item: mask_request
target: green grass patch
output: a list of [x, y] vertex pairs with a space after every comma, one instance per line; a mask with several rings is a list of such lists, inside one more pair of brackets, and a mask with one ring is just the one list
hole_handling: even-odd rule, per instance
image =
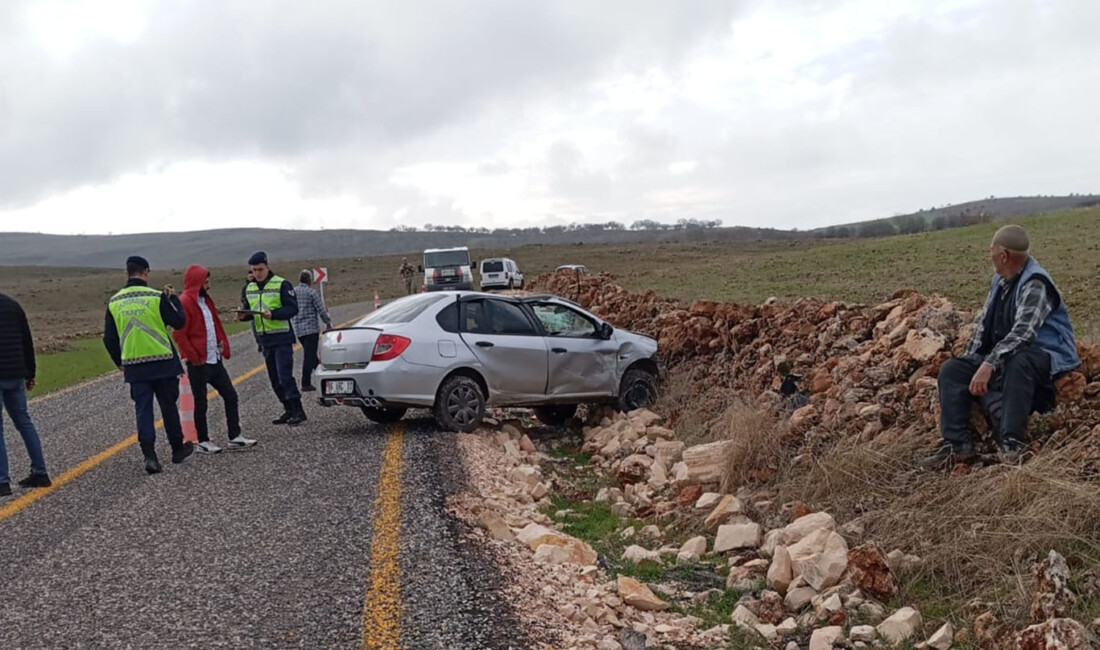
[[741, 590], [727, 589], [719, 593], [713, 595], [706, 601], [684, 609], [685, 613], [705, 621], [700, 629], [707, 629], [718, 625], [729, 624], [731, 616], [743, 594]]
[[564, 532], [570, 535], [591, 543], [602, 541], [610, 535], [617, 532], [623, 525], [619, 517], [611, 512], [611, 507], [610, 503], [587, 501], [577, 502], [571, 501], [561, 495], [554, 495], [551, 499], [553, 503], [553, 508], [548, 510], [549, 516], [554, 516], [558, 510], [572, 510], [570, 515], [557, 519], [562, 524]]
[[251, 322], [231, 321], [224, 321], [223, 325], [228, 337], [241, 332], [249, 331], [251, 327]]
[[41, 395], [116, 370], [99, 337], [73, 341], [70, 345], [70, 349], [62, 352], [38, 356], [37, 361], [37, 383], [34, 395]]

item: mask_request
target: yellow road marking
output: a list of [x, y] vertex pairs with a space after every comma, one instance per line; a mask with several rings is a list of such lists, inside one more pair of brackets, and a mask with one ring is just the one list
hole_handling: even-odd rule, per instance
[[[52, 479], [52, 486], [31, 490], [0, 507], [0, 522], [22, 511], [34, 503], [83, 475], [137, 442], [137, 434], [132, 435], [87, 459]], [[238, 385], [267, 369], [265, 365], [260, 365], [233, 379], [233, 385]], [[154, 424], [155, 431], [163, 428], [163, 419], [158, 419]], [[215, 399], [218, 395], [214, 389], [207, 394], [207, 400]], [[337, 327], [343, 327], [360, 319], [356, 318], [341, 324]], [[295, 345], [295, 350], [301, 349], [301, 345]]]
[[400, 639], [402, 608], [400, 560], [400, 549], [402, 466], [403, 425], [399, 422], [392, 430], [384, 452], [379, 489], [375, 503], [370, 565], [370, 575], [364, 608], [362, 648], [369, 650], [391, 650], [401, 648]]

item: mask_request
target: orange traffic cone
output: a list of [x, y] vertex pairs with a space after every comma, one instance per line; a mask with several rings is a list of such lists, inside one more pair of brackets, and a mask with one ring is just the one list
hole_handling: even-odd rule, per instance
[[380, 308], [380, 299], [379, 294], [377, 290], [375, 290], [374, 295], [374, 309], [377, 309], [376, 310]]
[[197, 432], [194, 420], [194, 412], [195, 404], [188, 377], [185, 375], [181, 375], [180, 380], [180, 397], [178, 407], [184, 438], [185, 442], [198, 443]]

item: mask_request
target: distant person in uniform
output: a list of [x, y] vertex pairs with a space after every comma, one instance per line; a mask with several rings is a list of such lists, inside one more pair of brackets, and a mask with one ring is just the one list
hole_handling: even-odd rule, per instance
[[210, 295], [210, 273], [204, 266], [192, 265], [185, 271], [185, 289], [180, 298], [186, 321], [184, 328], [173, 331], [173, 337], [186, 364], [187, 374], [194, 401], [194, 420], [198, 441], [197, 452], [210, 454], [223, 450], [209, 440], [207, 386], [212, 386], [224, 401], [227, 424], [228, 448], [243, 449], [256, 445], [256, 441], [244, 437], [241, 431], [238, 395], [222, 360], [231, 358], [230, 344], [214, 302]]
[[311, 270], [302, 270], [299, 277], [300, 283], [295, 289], [299, 310], [297, 314], [292, 320], [293, 329], [303, 348], [303, 360], [301, 386], [302, 392], [310, 392], [316, 390], [311, 381], [312, 375], [318, 364], [318, 350], [320, 329], [318, 323], [318, 319], [324, 322], [326, 332], [333, 326], [322, 297], [312, 287], [313, 275]]
[[411, 295], [415, 293], [414, 286], [414, 281], [417, 270], [408, 262], [407, 257], [402, 259], [401, 265], [399, 269], [399, 273], [404, 283], [405, 287], [406, 295]]
[[271, 424], [297, 426], [307, 420], [301, 401], [301, 395], [293, 374], [295, 336], [291, 321], [298, 312], [298, 304], [293, 286], [285, 279], [277, 275], [269, 268], [267, 254], [261, 251], [254, 254], [249, 260], [254, 280], [247, 285], [242, 308], [247, 311], [240, 313], [241, 320], [252, 320], [259, 338], [272, 388], [284, 408], [284, 413]]
[[126, 378], [135, 407], [139, 442], [145, 461], [145, 469], [150, 475], [161, 472], [162, 468], [155, 450], [154, 397], [159, 405], [166, 434], [172, 450], [172, 463], [179, 464], [187, 460], [194, 452], [194, 444], [184, 441], [177, 403], [179, 395], [178, 378], [184, 373], [168, 328], [182, 329], [186, 322], [182, 305], [169, 284], [160, 291], [148, 287], [149, 263], [141, 256], [132, 256], [126, 261], [127, 285], [111, 298], [106, 312], [103, 341], [112, 360]]
[[1007, 225], [997, 231], [990, 247], [990, 256], [994, 269], [992, 283], [973, 339], [965, 356], [949, 360], [940, 371], [938, 381], [943, 442], [937, 452], [922, 463], [930, 468], [971, 460], [975, 455], [970, 420], [971, 406], [976, 399], [988, 414], [1004, 463], [1020, 463], [1028, 439], [1027, 424], [1032, 411], [1048, 411], [1054, 406], [1056, 377], [1081, 365], [1069, 315], [1061, 295], [1049, 273], [1030, 255], [1030, 240], [1021, 226]]
[[51, 483], [47, 471], [40, 439], [28, 411], [26, 393], [35, 388], [36, 364], [33, 340], [26, 315], [19, 303], [6, 295], [0, 294], [0, 497], [11, 495], [8, 458], [3, 433], [3, 411], [6, 411], [22, 438], [31, 462], [31, 474], [17, 483], [24, 488], [50, 487]]

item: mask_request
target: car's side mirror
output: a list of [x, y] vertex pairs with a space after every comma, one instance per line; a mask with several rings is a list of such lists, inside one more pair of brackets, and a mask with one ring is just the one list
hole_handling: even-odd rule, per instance
[[424, 272], [424, 268], [422, 265], [418, 265], [418, 272], [422, 273]]
[[599, 332], [600, 337], [604, 340], [610, 340], [614, 332], [614, 328], [610, 324], [606, 323], [602, 323], [600, 327]]

